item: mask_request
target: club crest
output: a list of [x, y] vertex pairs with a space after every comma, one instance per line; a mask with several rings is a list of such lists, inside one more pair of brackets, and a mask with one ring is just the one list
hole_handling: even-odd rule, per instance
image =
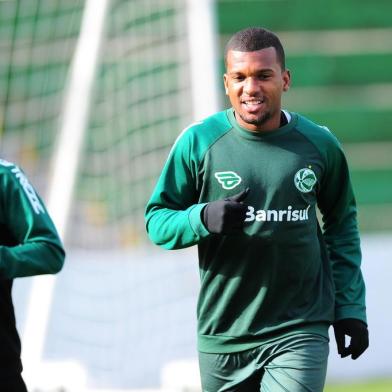
[[302, 192], [305, 193], [311, 192], [313, 188], [317, 181], [317, 179], [315, 173], [309, 168], [303, 168], [296, 172], [295, 176], [294, 177], [294, 183], [297, 189]]
[[240, 184], [242, 180], [240, 176], [234, 172], [232, 171], [225, 171], [223, 172], [217, 172], [215, 173], [215, 177], [222, 186], [223, 188], [228, 190], [233, 189]]

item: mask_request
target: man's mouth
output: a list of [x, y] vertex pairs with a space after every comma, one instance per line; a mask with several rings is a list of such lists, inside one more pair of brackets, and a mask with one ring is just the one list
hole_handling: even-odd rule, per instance
[[243, 99], [242, 98], [241, 103], [245, 108], [246, 110], [250, 112], [254, 112], [260, 110], [262, 106], [265, 102], [264, 98], [253, 98], [249, 99]]

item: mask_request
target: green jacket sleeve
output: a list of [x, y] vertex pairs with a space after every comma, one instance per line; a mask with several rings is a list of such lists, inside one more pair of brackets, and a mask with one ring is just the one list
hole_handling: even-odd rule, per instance
[[199, 164], [191, 132], [186, 132], [178, 138], [171, 151], [147, 206], [145, 215], [147, 232], [151, 240], [156, 244], [168, 249], [178, 249], [188, 247], [196, 244], [203, 238], [209, 235], [201, 220], [201, 211], [205, 204], [198, 202], [198, 188], [197, 190]]
[[323, 234], [327, 247], [332, 268], [336, 299], [335, 306], [335, 321], [346, 318], [355, 318], [366, 322], [365, 291], [365, 286], [360, 267], [361, 263], [361, 255], [360, 242], [357, 224], [357, 209], [349, 174], [348, 166], [343, 152], [337, 140], [332, 135], [326, 153], [326, 172], [320, 187], [318, 204], [323, 217]]
[[22, 171], [12, 163], [0, 160], [0, 223], [1, 227], [0, 242], [0, 277], [7, 279], [43, 274], [50, 274], [58, 272], [63, 266], [65, 255], [63, 247], [53, 223], [42, 201]]

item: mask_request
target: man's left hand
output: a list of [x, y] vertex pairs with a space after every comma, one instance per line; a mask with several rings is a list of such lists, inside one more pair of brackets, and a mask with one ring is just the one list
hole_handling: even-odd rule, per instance
[[[352, 359], [356, 359], [368, 348], [369, 344], [369, 338], [367, 325], [362, 321], [358, 319], [349, 318], [336, 321], [333, 325], [338, 352], [342, 358], [346, 357], [350, 355]], [[345, 335], [350, 336], [351, 340], [348, 346], [346, 348], [345, 339]]]

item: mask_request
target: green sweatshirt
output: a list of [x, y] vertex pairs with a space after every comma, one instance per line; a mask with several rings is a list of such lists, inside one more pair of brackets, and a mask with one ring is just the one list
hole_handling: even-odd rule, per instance
[[64, 260], [64, 251], [56, 230], [40, 198], [20, 168], [12, 163], [0, 159], [0, 226], [1, 230], [0, 237], [0, 278], [7, 279], [41, 274], [56, 273], [62, 268]]
[[[152, 241], [168, 250], [198, 245], [201, 286], [198, 304], [198, 346], [200, 351], [214, 353], [236, 352], [255, 347], [279, 335], [305, 331], [327, 335], [329, 326], [335, 319], [356, 318], [366, 322], [365, 303], [365, 289], [360, 267], [361, 255], [356, 216], [356, 207], [345, 157], [339, 143], [330, 131], [295, 113], [290, 113], [291, 118], [288, 124], [274, 131], [255, 133], [242, 128], [236, 122], [233, 110], [229, 109], [192, 125], [183, 131], [174, 144], [146, 209], [146, 227]], [[218, 235], [209, 233], [201, 220], [201, 212], [206, 203], [234, 195], [248, 187], [250, 192], [244, 203], [248, 205], [243, 232], [235, 235]], [[323, 217], [323, 232], [319, 227], [316, 212], [317, 205]]]
[[0, 380], [22, 372], [22, 366], [20, 358], [21, 346], [16, 326], [12, 297], [12, 290], [13, 278], [42, 274], [56, 273], [63, 267], [65, 253], [55, 228], [40, 198], [20, 168], [12, 163], [0, 159], [0, 348]]

